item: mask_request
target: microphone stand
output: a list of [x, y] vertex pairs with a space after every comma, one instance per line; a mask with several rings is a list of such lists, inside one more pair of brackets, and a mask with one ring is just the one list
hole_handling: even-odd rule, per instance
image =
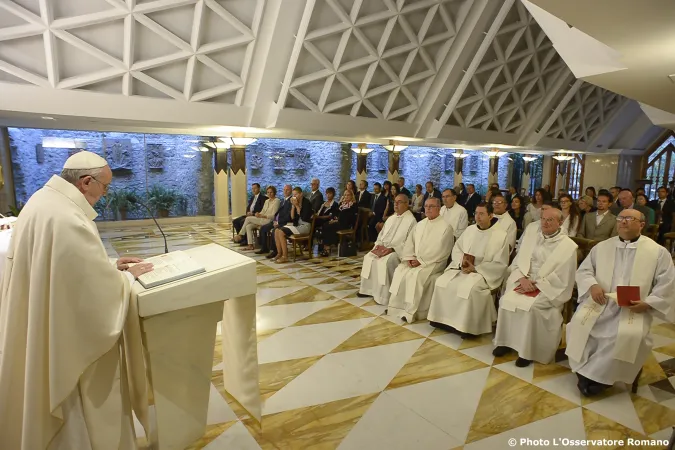
[[169, 253], [168, 248], [167, 240], [165, 235], [161, 227], [155, 218], [150, 208], [145, 204], [134, 197], [128, 197], [127, 199], [130, 203], [134, 203], [138, 204], [142, 206], [149, 212], [150, 216], [156, 225], [163, 237], [164, 243], [164, 252], [165, 254]]

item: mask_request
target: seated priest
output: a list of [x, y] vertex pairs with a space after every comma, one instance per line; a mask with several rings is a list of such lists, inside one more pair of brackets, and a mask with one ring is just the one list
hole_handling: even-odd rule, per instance
[[418, 223], [413, 231], [409, 235], [401, 255], [401, 262], [394, 272], [390, 289], [391, 296], [388, 308], [388, 315], [399, 317], [410, 323], [418, 319], [426, 319], [435, 282], [445, 268], [454, 243], [454, 229], [440, 216], [441, 200], [431, 195], [425, 202], [425, 212], [426, 218]]
[[[541, 222], [539, 218], [535, 221], [530, 222], [526, 225], [524, 224], [525, 228], [520, 238], [516, 243], [516, 251], [519, 251], [520, 248], [527, 235], [532, 234], [536, 234], [540, 233], [541, 229]], [[540, 209], [540, 215], [545, 210], [553, 208], [551, 201], [545, 201], [542, 205]], [[565, 234], [566, 233], [564, 228], [561, 228], [562, 233]]]
[[534, 360], [543, 364], [551, 362], [560, 343], [563, 319], [561, 314], [564, 303], [570, 300], [573, 291], [577, 257], [576, 253], [577, 245], [561, 231], [563, 220], [562, 213], [559, 209], [549, 208], [541, 212], [541, 231], [527, 234], [510, 268], [510, 273], [504, 294], [500, 300], [497, 324], [494, 343], [496, 347], [492, 353], [496, 356], [503, 356], [513, 349], [519, 354], [515, 366], [526, 367]]
[[497, 226], [504, 230], [507, 234], [507, 240], [512, 251], [515, 247], [517, 236], [517, 227], [516, 223], [507, 211], [508, 202], [500, 192], [491, 197], [491, 204], [494, 211], [494, 218], [498, 219], [498, 223]]
[[475, 210], [476, 224], [469, 226], [456, 243], [452, 251], [452, 260], [442, 276], [436, 281], [428, 316], [431, 326], [447, 329], [452, 332], [458, 332], [463, 337], [491, 333], [493, 324], [498, 319], [491, 291], [501, 286], [509, 263], [510, 248], [507, 234], [498, 224], [499, 220], [494, 218], [492, 205], [488, 203], [480, 203]]
[[[258, 229], [262, 226], [272, 222], [278, 211], [280, 206], [280, 202], [278, 198], [276, 198], [276, 187], [270, 186], [266, 189], [267, 199], [264, 204], [263, 209], [258, 213], [253, 216], [247, 216], [241, 229], [234, 239], [235, 242], [241, 242], [245, 235], [248, 244], [247, 250], [254, 250], [254, 230]], [[266, 240], [266, 235], [261, 238]]]
[[458, 203], [457, 202], [457, 195], [454, 189], [445, 189], [442, 193], [442, 198], [443, 206], [441, 207], [440, 214], [446, 222], [452, 226], [454, 234], [454, 238], [458, 240], [468, 225], [468, 214], [465, 208]]
[[312, 219], [314, 214], [311, 203], [303, 194], [302, 188], [295, 186], [290, 201], [291, 205], [290, 214], [290, 220], [288, 224], [275, 230], [275, 242], [278, 256], [275, 260], [276, 263], [284, 263], [288, 262], [287, 256], [288, 250], [288, 245], [285, 239], [291, 235], [304, 234], [310, 233]]
[[619, 234], [596, 245], [580, 266], [576, 274], [580, 305], [567, 328], [567, 353], [571, 370], [577, 375], [579, 391], [585, 396], [597, 395], [618, 381], [629, 384], [633, 382], [651, 352], [652, 344], [650, 329], [654, 316], [672, 323], [675, 318], [675, 272], [670, 252], [640, 233], [646, 224], [642, 212], [632, 209], [623, 209], [617, 218]]
[[[255, 216], [255, 214], [261, 212], [267, 199], [265, 195], [261, 194], [260, 184], [254, 182], [251, 186], [253, 196], [249, 200], [247, 205], [246, 214], [242, 216], [233, 219], [232, 223], [235, 233], [239, 234], [244, 224], [246, 217]], [[240, 245], [245, 245], [248, 243], [243, 239], [239, 239]]]
[[403, 252], [403, 248], [409, 235], [417, 223], [416, 219], [409, 209], [409, 200], [406, 194], [399, 194], [394, 201], [394, 214], [386, 221], [383, 228], [380, 232], [373, 248], [363, 259], [360, 290], [357, 294], [358, 297], [367, 297], [372, 296], [379, 305], [387, 305], [390, 297], [389, 289], [394, 272], [400, 262], [400, 256]]

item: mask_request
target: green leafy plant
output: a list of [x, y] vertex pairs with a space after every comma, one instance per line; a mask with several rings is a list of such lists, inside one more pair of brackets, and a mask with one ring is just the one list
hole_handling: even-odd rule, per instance
[[111, 209], [120, 211], [124, 210], [129, 211], [137, 209], [138, 205], [129, 201], [129, 198], [138, 198], [137, 192], [127, 189], [121, 188], [123, 189], [117, 189], [114, 191], [112, 191], [106, 196], [110, 199], [108, 204]]
[[13, 205], [9, 205], [9, 208], [11, 213], [14, 217], [18, 217], [24, 205], [23, 204], [19, 204], [15, 206]]
[[160, 185], [153, 185], [148, 192], [148, 203], [159, 215], [164, 217], [168, 216], [168, 212], [178, 200], [179, 194], [174, 190], [165, 188]]

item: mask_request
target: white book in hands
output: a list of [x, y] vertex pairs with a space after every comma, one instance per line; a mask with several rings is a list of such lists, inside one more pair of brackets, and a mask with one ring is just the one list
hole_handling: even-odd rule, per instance
[[[205, 268], [201, 266], [194, 260], [185, 253], [181, 251], [175, 251], [170, 253], [161, 255], [144, 260], [143, 263], [153, 263], [153, 270], [140, 276], [138, 280], [144, 288], [149, 289], [161, 285], [189, 277], [197, 274], [205, 272]], [[129, 264], [130, 267], [136, 264]]]

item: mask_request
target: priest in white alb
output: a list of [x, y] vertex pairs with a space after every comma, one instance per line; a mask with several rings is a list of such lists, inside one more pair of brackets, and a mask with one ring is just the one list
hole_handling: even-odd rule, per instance
[[482, 203], [476, 207], [475, 214], [476, 225], [470, 225], [455, 244], [452, 253], [452, 259], [445, 271], [436, 281], [428, 316], [431, 325], [453, 332], [458, 332], [463, 338], [492, 332], [492, 327], [497, 318], [492, 291], [501, 285], [509, 262], [510, 250], [507, 233], [498, 226], [498, 219], [494, 218], [492, 204]]
[[562, 310], [565, 303], [570, 300], [574, 285], [574, 276], [576, 269], [576, 254], [577, 246], [561, 229], [563, 221], [561, 210], [550, 208], [541, 212], [541, 231], [526, 235], [512, 264], [505, 291], [500, 300], [494, 343], [496, 347], [493, 351], [494, 356], [503, 356], [510, 351], [517, 351], [518, 357], [515, 364], [519, 367], [527, 367], [533, 360], [543, 364], [548, 364], [553, 360], [562, 335]]
[[503, 195], [501, 193], [492, 195], [491, 202], [494, 212], [494, 217], [500, 222], [496, 225], [507, 233], [507, 240], [512, 251], [515, 247], [517, 236], [517, 225], [511, 216], [507, 211], [507, 202]]
[[[27, 201], [14, 228], [7, 255], [0, 296], [0, 448], [16, 450], [127, 450], [136, 448], [130, 404], [134, 397], [130, 392], [124, 355], [129, 341], [121, 342], [129, 307], [130, 287], [137, 277], [153, 269], [151, 264], [127, 264], [142, 262], [136, 258], [120, 258], [115, 265], [109, 260], [93, 219], [98, 215], [92, 207], [107, 191], [113, 175], [105, 159], [93, 153], [82, 151], [68, 158], [60, 176], [55, 175]], [[130, 370], [142, 372], [140, 380], [145, 383], [143, 363]], [[145, 422], [142, 411], [136, 408], [140, 421]]]
[[431, 197], [427, 199], [424, 206], [426, 218], [418, 223], [408, 237], [401, 255], [401, 262], [394, 272], [390, 289], [391, 295], [387, 311], [388, 315], [398, 317], [410, 323], [425, 319], [427, 315], [435, 282], [445, 268], [454, 243], [453, 228], [439, 215], [441, 206], [440, 199]]
[[394, 202], [394, 214], [387, 219], [383, 228], [380, 232], [372, 250], [364, 257], [362, 266], [360, 290], [357, 294], [358, 297], [367, 297], [372, 296], [377, 304], [388, 306], [390, 294], [389, 290], [394, 271], [398, 267], [405, 243], [409, 235], [417, 223], [416, 219], [409, 209], [409, 200], [407, 196], [399, 193]]
[[468, 214], [466, 209], [457, 202], [457, 195], [454, 189], [445, 189], [442, 193], [443, 206], [441, 207], [440, 214], [447, 223], [453, 228], [454, 237], [456, 241], [468, 226]]
[[[617, 217], [618, 235], [596, 245], [580, 266], [576, 275], [580, 304], [567, 329], [567, 346], [566, 351], [571, 369], [577, 376], [579, 389], [584, 396], [597, 395], [617, 382], [632, 384], [650, 354], [652, 346], [650, 331], [652, 322], [655, 317], [672, 323], [675, 319], [675, 271], [669, 251], [641, 233], [645, 225], [645, 216], [639, 211], [625, 208]], [[634, 287], [633, 292], [626, 292], [628, 287]]]

